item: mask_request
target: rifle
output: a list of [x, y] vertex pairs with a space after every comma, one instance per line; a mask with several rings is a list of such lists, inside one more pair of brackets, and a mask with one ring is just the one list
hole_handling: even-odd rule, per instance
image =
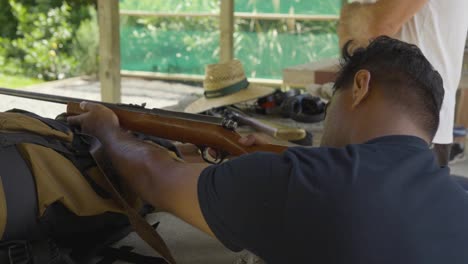
[[67, 104], [67, 115], [78, 115], [85, 112], [78, 105], [83, 101], [91, 102], [104, 105], [112, 110], [117, 116], [122, 127], [129, 130], [184, 143], [190, 143], [199, 147], [202, 151], [202, 156], [206, 161], [211, 162], [206, 158], [205, 150], [209, 147], [220, 151], [221, 160], [228, 155], [238, 156], [239, 155], [261, 151], [279, 153], [283, 152], [287, 147], [283, 146], [270, 144], [262, 145], [247, 146], [241, 145], [238, 141], [241, 136], [234, 131], [238, 124], [231, 119], [194, 114], [178, 112], [154, 108], [150, 109], [145, 107], [145, 104], [141, 105], [127, 104], [117, 104], [87, 100], [76, 98], [15, 90], [12, 89], [0, 88], [0, 94], [20, 97], [62, 104]]

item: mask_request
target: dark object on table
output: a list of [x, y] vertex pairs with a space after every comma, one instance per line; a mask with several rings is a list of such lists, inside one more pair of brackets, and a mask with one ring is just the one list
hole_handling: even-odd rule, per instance
[[284, 117], [288, 117], [298, 122], [311, 123], [319, 122], [323, 120], [325, 116], [325, 103], [320, 100], [320, 98], [312, 96], [308, 94], [301, 95], [295, 96], [286, 99], [281, 106], [282, 111], [281, 112]]
[[311, 123], [319, 122], [323, 120], [325, 116], [325, 104], [319, 97], [315, 97], [309, 94], [300, 94], [300, 90], [296, 89], [293, 89], [286, 92], [277, 91], [272, 95], [258, 99], [257, 102], [256, 112], [262, 114], [268, 114], [266, 115], [276, 114], [286, 118], [290, 118], [298, 122]]
[[301, 94], [301, 90], [299, 89], [291, 89], [289, 90], [284, 92], [280, 90], [274, 91], [276, 92], [271, 95], [259, 98], [256, 103], [256, 112], [260, 114], [271, 115], [279, 114], [281, 113], [281, 109], [280, 107], [285, 100], [290, 97], [296, 96]]

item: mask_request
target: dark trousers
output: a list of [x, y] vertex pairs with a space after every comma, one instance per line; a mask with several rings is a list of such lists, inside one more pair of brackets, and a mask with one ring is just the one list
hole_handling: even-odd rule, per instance
[[450, 157], [450, 152], [452, 144], [434, 144], [433, 147], [433, 151], [435, 155], [436, 156], [440, 166], [448, 166], [448, 164]]

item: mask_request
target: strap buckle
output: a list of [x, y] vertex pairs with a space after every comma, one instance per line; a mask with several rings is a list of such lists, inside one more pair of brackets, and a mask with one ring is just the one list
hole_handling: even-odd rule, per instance
[[4, 248], [7, 250], [8, 254], [9, 264], [30, 264], [32, 263], [32, 259], [31, 257], [29, 243], [26, 241], [12, 241], [14, 242], [10, 242], [0, 243], [0, 248]]

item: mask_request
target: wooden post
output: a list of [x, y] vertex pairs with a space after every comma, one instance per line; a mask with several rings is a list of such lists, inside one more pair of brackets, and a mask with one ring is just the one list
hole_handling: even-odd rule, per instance
[[101, 100], [107, 102], [118, 103], [121, 99], [121, 89], [120, 66], [120, 50], [119, 19], [119, 0], [98, 0], [98, 5], [99, 39], [99, 57], [100, 61], [99, 70], [99, 76], [101, 88]]
[[234, 0], [220, 0], [220, 22], [219, 20], [220, 26], [220, 62], [223, 63], [229, 61], [233, 59], [233, 43], [234, 21]]
[[[294, 18], [290, 18], [286, 20], [287, 27], [289, 32], [295, 32], [296, 30], [296, 20]], [[291, 6], [289, 10], [289, 15], [294, 16], [294, 7]]]
[[463, 126], [468, 129], [468, 89], [464, 89], [463, 88], [459, 89], [459, 95], [457, 104], [456, 108], [455, 121], [455, 125], [462, 126]]

